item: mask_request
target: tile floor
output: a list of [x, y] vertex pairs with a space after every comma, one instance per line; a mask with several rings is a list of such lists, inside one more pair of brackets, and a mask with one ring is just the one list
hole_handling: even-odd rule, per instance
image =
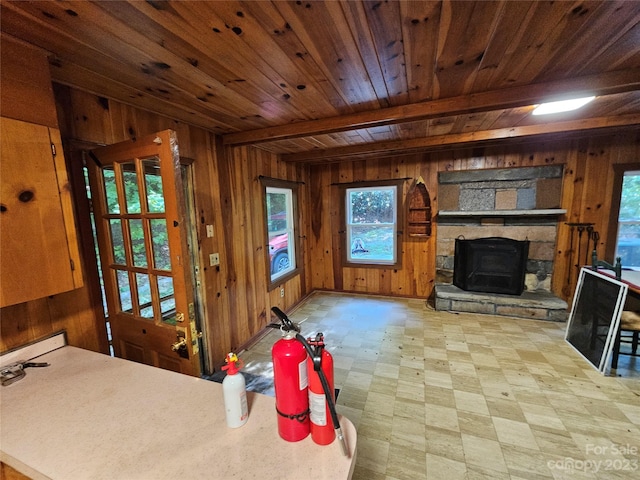
[[[621, 356], [618, 376], [602, 376], [563, 340], [566, 324], [472, 314], [459, 314], [435, 311], [420, 300], [316, 292], [289, 314], [289, 318], [300, 324], [305, 337], [321, 331], [335, 362], [335, 386], [340, 389], [338, 411], [354, 423], [358, 432], [358, 453], [353, 480], [478, 479], [640, 479], [640, 358]], [[281, 334], [276, 329], [240, 355], [248, 372], [272, 376], [270, 349]]]

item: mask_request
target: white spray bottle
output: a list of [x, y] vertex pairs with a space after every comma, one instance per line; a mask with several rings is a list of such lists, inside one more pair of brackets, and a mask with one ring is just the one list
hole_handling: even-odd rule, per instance
[[236, 428], [240, 427], [246, 423], [248, 419], [248, 406], [246, 394], [246, 386], [244, 376], [239, 371], [241, 367], [238, 365], [240, 361], [235, 353], [229, 353], [225, 359], [227, 364], [221, 368], [228, 371], [222, 383], [227, 426], [231, 428]]

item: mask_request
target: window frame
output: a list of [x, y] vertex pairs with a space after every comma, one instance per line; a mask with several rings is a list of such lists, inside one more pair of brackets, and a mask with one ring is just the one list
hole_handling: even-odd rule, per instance
[[607, 231], [607, 239], [605, 247], [605, 260], [613, 264], [615, 263], [616, 250], [618, 242], [620, 206], [621, 205], [623, 184], [625, 173], [632, 171], [639, 171], [638, 163], [626, 163], [624, 164], [617, 164], [613, 166], [614, 172], [614, 185], [613, 187], [611, 209]]
[[[265, 256], [265, 269], [268, 287], [269, 292], [275, 289], [301, 272], [301, 262], [300, 225], [298, 202], [298, 190], [299, 186], [297, 182], [271, 178], [261, 177], [263, 209]], [[274, 277], [271, 271], [271, 257], [269, 249], [270, 242], [269, 233], [269, 224], [267, 202], [268, 189], [273, 189], [290, 191], [291, 205], [291, 211], [290, 216], [287, 211], [287, 218], [291, 219], [291, 231], [288, 236], [293, 239], [293, 258], [296, 264], [292, 269]]]
[[[402, 268], [402, 253], [401, 242], [403, 234], [403, 218], [404, 180], [393, 180], [367, 181], [340, 184], [340, 194], [341, 240], [340, 248], [342, 252], [341, 258], [343, 267], [362, 268], [395, 269]], [[352, 261], [349, 254], [351, 247], [349, 243], [349, 230], [347, 204], [349, 191], [356, 189], [359, 190], [374, 189], [377, 187], [382, 188], [395, 187], [395, 206], [394, 243], [394, 254], [395, 260], [391, 262], [366, 260], [364, 261]]]

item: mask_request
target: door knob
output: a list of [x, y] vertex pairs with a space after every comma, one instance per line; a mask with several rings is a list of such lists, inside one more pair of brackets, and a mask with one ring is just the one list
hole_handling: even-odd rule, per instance
[[177, 352], [182, 349], [186, 349], [187, 345], [186, 340], [185, 338], [181, 338], [180, 340], [172, 344], [171, 349], [176, 352]]

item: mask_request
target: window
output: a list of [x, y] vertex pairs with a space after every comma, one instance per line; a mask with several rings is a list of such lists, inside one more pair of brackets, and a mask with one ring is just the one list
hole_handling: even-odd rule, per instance
[[621, 193], [616, 242], [616, 250], [615, 257], [621, 257], [621, 262], [624, 267], [640, 267], [640, 171], [626, 171], [623, 176]]
[[270, 277], [271, 289], [275, 288], [276, 284], [297, 272], [297, 266], [296, 253], [298, 249], [296, 228], [297, 221], [296, 217], [297, 213], [296, 196], [297, 185], [291, 182], [263, 179], [265, 187], [265, 205], [268, 245], [268, 270]]
[[398, 245], [398, 184], [388, 184], [382, 185], [371, 184], [351, 187], [345, 189], [345, 200], [346, 264], [352, 264], [381, 265], [386, 266], [399, 264]]

